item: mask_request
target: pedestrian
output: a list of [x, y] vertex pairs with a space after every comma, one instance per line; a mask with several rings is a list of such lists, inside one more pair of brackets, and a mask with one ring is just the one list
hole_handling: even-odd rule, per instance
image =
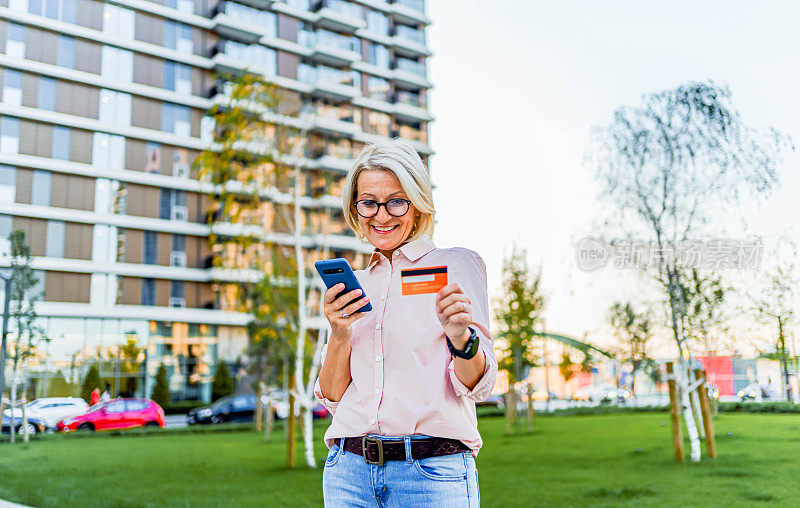
[[[355, 233], [375, 248], [365, 269], [355, 273], [365, 293], [356, 290], [341, 294], [344, 284], [335, 285], [324, 294], [324, 313], [331, 328], [315, 393], [334, 418], [324, 437], [329, 450], [323, 474], [323, 497], [327, 506], [361, 506], [377, 502], [379, 506], [428, 506], [479, 507], [478, 477], [474, 459], [483, 444], [477, 428], [475, 402], [485, 400], [493, 387], [497, 371], [490, 332], [485, 264], [475, 252], [462, 248], [436, 248], [431, 239], [435, 214], [429, 173], [415, 150], [405, 142], [396, 140], [364, 148], [347, 176], [342, 193], [344, 217]], [[373, 305], [371, 312], [356, 312], [369, 301]], [[465, 198], [462, 206], [472, 206], [477, 202]]]
[[93, 406], [99, 403], [100, 401], [100, 392], [98, 387], [95, 387], [91, 393], [90, 402], [92, 403], [89, 405]]
[[106, 382], [105, 389], [100, 398], [101, 402], [106, 402], [110, 400], [111, 398], [111, 388], [110, 383]]

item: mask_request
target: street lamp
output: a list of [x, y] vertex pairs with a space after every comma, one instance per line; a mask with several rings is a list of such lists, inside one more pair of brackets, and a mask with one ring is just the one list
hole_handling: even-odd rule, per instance
[[0, 400], [5, 390], [5, 370], [7, 343], [8, 319], [10, 298], [11, 282], [12, 281], [11, 276], [7, 276], [0, 273], [0, 278], [5, 282], [4, 303], [2, 326], [2, 337], [0, 341]]

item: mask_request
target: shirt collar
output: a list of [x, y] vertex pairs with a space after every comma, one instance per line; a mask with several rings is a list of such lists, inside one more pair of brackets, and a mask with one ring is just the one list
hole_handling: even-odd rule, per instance
[[[412, 241], [405, 244], [397, 249], [410, 261], [416, 261], [436, 248], [430, 237], [426, 234], [425, 234]], [[382, 255], [377, 249], [372, 254], [368, 262], [367, 271], [371, 270], [372, 267], [379, 262]]]

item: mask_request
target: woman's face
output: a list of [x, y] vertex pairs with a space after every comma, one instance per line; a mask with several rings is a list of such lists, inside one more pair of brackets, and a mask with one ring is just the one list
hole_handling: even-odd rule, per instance
[[[417, 212], [413, 205], [409, 205], [409, 211], [401, 217], [394, 217], [388, 213], [385, 206], [380, 206], [377, 215], [368, 219], [357, 215], [362, 231], [369, 242], [387, 256], [406, 241], [412, 233]], [[392, 172], [383, 170], [367, 170], [360, 173], [357, 180], [355, 201], [367, 199], [382, 203], [394, 198], [409, 199], [396, 176]]]

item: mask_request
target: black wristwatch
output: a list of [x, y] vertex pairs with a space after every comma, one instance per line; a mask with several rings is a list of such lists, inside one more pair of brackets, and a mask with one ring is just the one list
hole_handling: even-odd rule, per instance
[[447, 345], [452, 356], [465, 359], [471, 359], [476, 356], [479, 350], [479, 340], [476, 331], [472, 327], [468, 327], [471, 333], [471, 334], [463, 350], [456, 349], [448, 337], [446, 337]]

